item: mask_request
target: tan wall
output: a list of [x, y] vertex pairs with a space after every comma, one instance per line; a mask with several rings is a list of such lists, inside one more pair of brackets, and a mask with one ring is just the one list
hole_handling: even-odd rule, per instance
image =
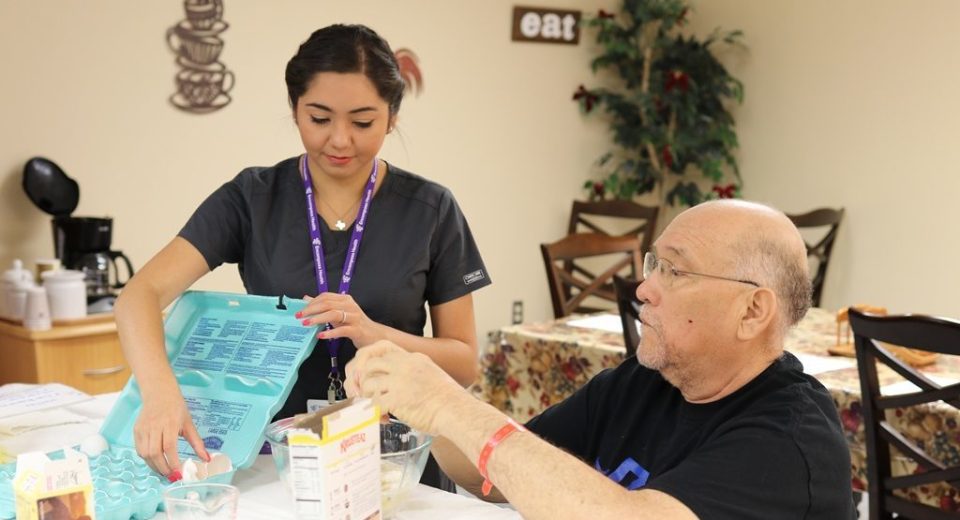
[[[182, 1], [0, 1], [0, 143], [0, 266], [17, 257], [31, 259], [52, 254], [48, 217], [28, 202], [20, 187], [22, 163], [35, 154], [56, 160], [82, 187], [79, 215], [110, 215], [116, 219], [114, 243], [140, 265], [173, 236], [202, 198], [245, 166], [270, 164], [301, 151], [289, 114], [282, 77], [285, 62], [312, 29], [337, 21], [366, 22], [397, 46], [411, 48], [419, 54], [427, 88], [421, 97], [407, 99], [401, 112], [400, 133], [387, 139], [384, 158], [451, 187], [467, 214], [495, 282], [475, 296], [480, 333], [508, 322], [510, 301], [525, 299], [528, 320], [549, 317], [549, 301], [537, 244], [561, 236], [570, 202], [596, 157], [607, 148], [606, 126], [597, 118], [583, 119], [569, 97], [579, 83], [589, 83], [590, 36], [578, 46], [518, 44], [508, 40], [512, 2], [420, 1], [391, 2], [225, 1], [228, 29], [222, 60], [238, 75], [231, 106], [204, 117], [180, 113], [167, 104], [176, 70], [164, 40], [165, 30], [183, 17]], [[952, 294], [960, 285], [953, 259], [960, 253], [956, 231], [960, 178], [953, 175], [960, 147], [950, 145], [957, 134], [960, 35], [951, 26], [960, 18], [960, 2], [931, 0], [920, 7], [894, 0], [835, 2], [713, 0], [699, 3], [695, 28], [743, 28], [749, 51], [728, 57], [733, 70], [746, 83], [747, 101], [737, 112], [746, 195], [794, 212], [826, 204], [848, 208], [825, 294], [826, 308], [864, 300], [900, 311], [920, 311], [960, 316], [960, 306]], [[200, 282], [199, 289], [242, 290], [234, 267], [224, 267]], [[619, 2], [567, 0], [545, 4], [591, 11]]]
[[[467, 215], [495, 283], [475, 296], [480, 334], [509, 322], [511, 301], [525, 299], [529, 320], [550, 316], [549, 300], [537, 243], [561, 237], [570, 204], [593, 161], [606, 148], [604, 126], [598, 120], [584, 121], [570, 97], [577, 85], [589, 78], [589, 45], [573, 46], [511, 43], [509, 30], [513, 1], [474, 1], [345, 2], [225, 0], [226, 44], [221, 60], [238, 75], [231, 106], [211, 115], [182, 114], [167, 104], [176, 70], [164, 36], [167, 28], [183, 18], [182, 1], [131, 2], [124, 0], [83, 1], [0, 1], [0, 56], [4, 79], [0, 84], [0, 265], [7, 266], [13, 257], [31, 259], [52, 254], [48, 216], [32, 206], [19, 187], [23, 163], [34, 154], [52, 158], [81, 184], [81, 200], [76, 215], [108, 215], [115, 218], [114, 244], [140, 265], [171, 239], [204, 197], [247, 165], [269, 165], [302, 150], [287, 108], [283, 72], [287, 60], [313, 29], [338, 21], [367, 23], [398, 47], [411, 48], [419, 55], [426, 82], [423, 96], [407, 98], [401, 110], [400, 132], [389, 136], [383, 155], [387, 160], [451, 187]], [[221, 267], [197, 285], [204, 289], [242, 291], [234, 266]], [[586, 4], [571, 0], [550, 5], [577, 8]]]
[[825, 288], [823, 307], [831, 308], [861, 302], [887, 306], [891, 311], [932, 313], [960, 318], [960, 270], [956, 269], [960, 246], [957, 224], [960, 219], [960, 145], [960, 99], [956, 87], [960, 82], [960, 35], [955, 28], [960, 16], [960, 3], [950, 0], [932, 0], [918, 3], [895, 0], [806, 1], [714, 0], [699, 2], [695, 20], [703, 31], [718, 26], [744, 29], [749, 50], [740, 57], [728, 60], [746, 86], [746, 102], [737, 114], [746, 197], [766, 201], [787, 211], [799, 212], [818, 206], [845, 206], [847, 211]]

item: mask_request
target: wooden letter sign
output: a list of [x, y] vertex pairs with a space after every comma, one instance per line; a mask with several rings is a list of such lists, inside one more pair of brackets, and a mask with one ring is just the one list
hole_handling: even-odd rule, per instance
[[515, 6], [513, 11], [512, 36], [512, 41], [522, 41], [567, 44], [577, 44], [579, 40], [580, 27], [579, 22], [581, 15], [580, 11]]

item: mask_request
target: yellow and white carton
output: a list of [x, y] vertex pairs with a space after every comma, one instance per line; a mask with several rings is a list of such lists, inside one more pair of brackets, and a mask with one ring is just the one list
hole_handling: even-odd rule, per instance
[[298, 421], [299, 428], [291, 430], [287, 436], [292, 487], [297, 518], [322, 520], [381, 519], [380, 446], [380, 408], [366, 398], [351, 398], [318, 411]]
[[95, 520], [95, 507], [93, 499], [93, 489], [87, 456], [81, 452], [65, 447], [63, 460], [52, 460], [43, 452], [32, 452], [19, 455], [17, 459], [17, 472], [13, 482], [16, 499], [16, 519], [21, 520], [38, 520], [46, 518], [63, 518], [89, 520]]

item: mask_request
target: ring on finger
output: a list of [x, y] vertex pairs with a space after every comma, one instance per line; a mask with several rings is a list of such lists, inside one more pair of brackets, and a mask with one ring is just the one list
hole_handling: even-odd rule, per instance
[[346, 322], [347, 316], [346, 312], [344, 310], [340, 310], [341, 314], [341, 318], [339, 322], [339, 324], [343, 324]]

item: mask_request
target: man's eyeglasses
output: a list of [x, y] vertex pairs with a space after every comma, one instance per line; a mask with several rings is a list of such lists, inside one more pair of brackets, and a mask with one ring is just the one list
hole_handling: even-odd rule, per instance
[[644, 257], [643, 270], [643, 276], [646, 281], [655, 271], [659, 276], [662, 284], [667, 287], [670, 287], [678, 277], [685, 275], [690, 276], [696, 276], [747, 284], [757, 287], [761, 286], [757, 283], [749, 280], [739, 279], [708, 274], [679, 270], [670, 261], [659, 258], [652, 252], [647, 252]]

